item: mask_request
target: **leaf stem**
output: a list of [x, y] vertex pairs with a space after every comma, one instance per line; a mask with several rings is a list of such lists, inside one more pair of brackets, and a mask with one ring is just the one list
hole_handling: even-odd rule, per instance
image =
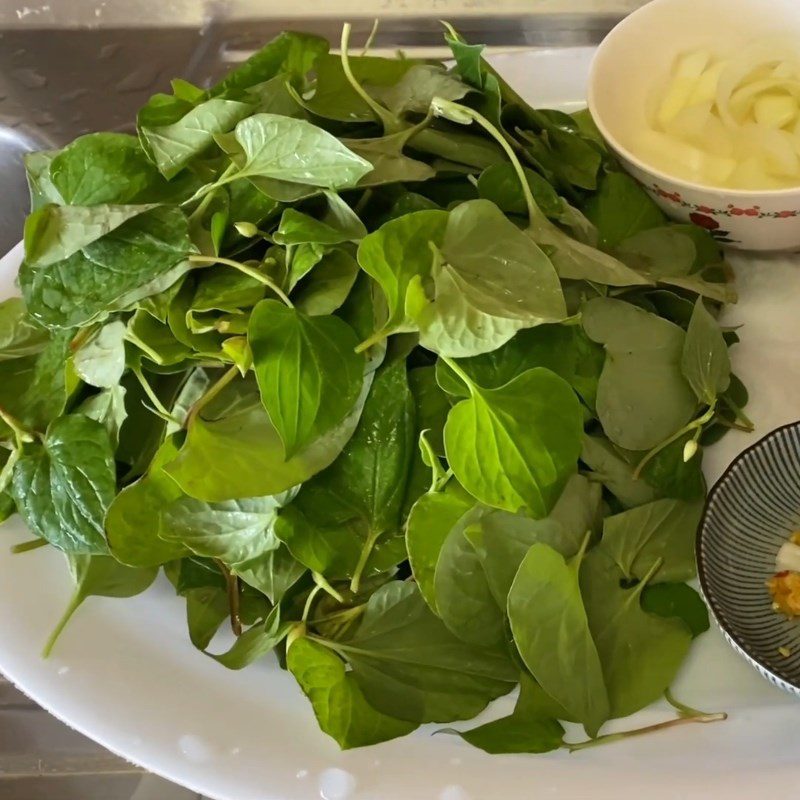
[[622, 732], [602, 735], [596, 738], [576, 743], [564, 743], [570, 753], [650, 733], [668, 729], [691, 723], [705, 724], [727, 720], [727, 714], [723, 712], [687, 717], [683, 716], [663, 722]]
[[320, 573], [316, 572], [312, 572], [312, 578], [317, 585], [340, 603], [344, 603], [344, 599], [338, 591], [334, 589], [324, 576]]
[[225, 563], [219, 559], [214, 559], [224, 576], [226, 581], [228, 601], [230, 613], [230, 620], [232, 631], [237, 638], [242, 635], [242, 625], [240, 615], [240, 585], [238, 577], [232, 573]]
[[721, 399], [723, 400], [730, 410], [734, 412], [737, 420], [741, 422], [743, 427], [738, 428], [751, 433], [755, 428], [754, 424], [747, 416], [741, 408], [739, 407], [729, 398], [723, 395]]
[[340, 45], [341, 51], [340, 57], [344, 74], [353, 89], [367, 105], [383, 125], [385, 135], [394, 132], [397, 127], [397, 121], [393, 115], [370, 96], [364, 89], [355, 77], [351, 67], [348, 53], [350, 36], [352, 28], [351, 23], [343, 23]]
[[[510, 161], [519, 180], [526, 203], [530, 225], [534, 226], [540, 219], [542, 214], [533, 196], [522, 166], [514, 150], [505, 137], [491, 122], [478, 112], [466, 106], [440, 98], [434, 98], [431, 104], [432, 109], [444, 112], [450, 112], [453, 116], [467, 118], [477, 123], [498, 142]], [[443, 112], [442, 116], [447, 116]]]
[[170, 413], [164, 406], [152, 388], [139, 367], [133, 367], [132, 371], [140, 384], [143, 390], [153, 405], [157, 415], [169, 421], [170, 420], [179, 425], [179, 421], [173, 417]]
[[689, 423], [648, 452], [641, 460], [632, 474], [634, 481], [639, 479], [644, 468], [656, 455], [668, 446], [696, 428], [701, 428], [714, 417], [716, 400], [704, 414]]
[[355, 347], [355, 352], [359, 354], [367, 350], [371, 347], [381, 342], [389, 336], [391, 332], [384, 329], [375, 332]]
[[302, 623], [306, 622], [310, 613], [312, 604], [318, 593], [323, 590], [321, 585], [316, 584], [311, 590], [306, 600], [302, 615]]
[[440, 356], [440, 358], [456, 375], [466, 386], [469, 390], [472, 395], [476, 387], [474, 383], [463, 369], [458, 365], [454, 359], [448, 357]]
[[188, 430], [190, 424], [203, 408], [207, 405], [235, 378], [240, 374], [238, 368], [235, 364], [227, 370], [218, 381], [211, 386], [195, 403], [187, 415], [186, 419], [183, 426]]
[[[679, 715], [684, 718], [695, 718], [713, 716], [713, 712], [705, 712], [691, 707], [677, 700], [672, 693], [670, 689], [667, 689], [664, 694], [665, 698], [670, 705], [678, 711]], [[724, 717], [722, 718], [727, 718], [726, 712], [716, 712]]]
[[42, 658], [49, 658], [58, 639], [66, 626], [76, 611], [80, 606], [84, 599], [77, 589], [72, 596], [62, 616], [48, 638], [44, 646], [42, 653]]
[[48, 545], [48, 542], [44, 539], [33, 539], [13, 546], [11, 549], [11, 554], [20, 554], [32, 551]]
[[362, 575], [374, 547], [378, 539], [382, 535], [383, 531], [371, 531], [364, 544], [351, 580], [350, 589], [355, 595], [359, 592]]
[[294, 306], [290, 299], [277, 284], [267, 276], [255, 269], [235, 260], [219, 256], [191, 255], [187, 258], [191, 262], [199, 264], [212, 264], [219, 263], [236, 269], [241, 272], [258, 281], [272, 290], [288, 307], [293, 308]]
[[379, 27], [380, 21], [378, 18], [375, 18], [373, 22], [372, 28], [368, 36], [360, 55], [362, 58], [366, 56], [372, 46]]

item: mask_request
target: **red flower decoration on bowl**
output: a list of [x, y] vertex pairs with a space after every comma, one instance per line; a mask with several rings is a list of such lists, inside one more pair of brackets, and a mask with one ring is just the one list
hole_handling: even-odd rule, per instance
[[712, 217], [696, 212], [692, 212], [689, 216], [691, 221], [696, 225], [710, 231], [720, 228], [720, 223]]

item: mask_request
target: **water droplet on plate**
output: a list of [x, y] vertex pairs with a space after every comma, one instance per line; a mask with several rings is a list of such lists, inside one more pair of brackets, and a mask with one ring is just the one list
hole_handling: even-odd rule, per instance
[[438, 800], [471, 800], [470, 796], [463, 787], [456, 785], [448, 785], [440, 792]]
[[212, 749], [204, 740], [197, 736], [188, 734], [179, 737], [178, 746], [180, 751], [187, 760], [197, 763], [201, 763], [209, 760], [212, 755]]
[[305, 779], [309, 775], [309, 771], [305, 769], [300, 769], [296, 774], [296, 778], [299, 780]]
[[340, 768], [330, 768], [322, 771], [319, 778], [318, 784], [320, 797], [324, 800], [348, 800], [352, 795], [355, 790], [357, 783], [355, 776], [347, 771]]
[[237, 747], [234, 747], [229, 750], [230, 755], [234, 756], [238, 756], [241, 752], [241, 748]]
[[30, 89], [44, 88], [47, 84], [47, 78], [43, 75], [34, 69], [26, 67], [20, 67], [10, 71], [10, 76], [24, 87]]
[[63, 666], [57, 669], [57, 675], [62, 676], [63, 676], [69, 673], [70, 669], [68, 666]]

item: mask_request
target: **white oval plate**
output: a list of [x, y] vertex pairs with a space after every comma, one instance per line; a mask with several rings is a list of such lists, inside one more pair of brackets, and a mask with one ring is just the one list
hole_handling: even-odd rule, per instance
[[[523, 800], [546, 797], [601, 800], [646, 795], [649, 800], [720, 797], [748, 798], [792, 791], [800, 775], [795, 733], [799, 717], [797, 702], [765, 683], [729, 649], [715, 630], [701, 637], [674, 690], [685, 703], [711, 711], [727, 710], [729, 721], [710, 725], [694, 724], [573, 755], [561, 752], [539, 756], [488, 756], [449, 736], [431, 737], [434, 725], [403, 739], [366, 749], [342, 753], [317, 727], [310, 707], [291, 677], [270, 658], [241, 672], [231, 672], [193, 650], [186, 632], [183, 604], [164, 579], [134, 600], [90, 599], [71, 622], [48, 661], [40, 659], [40, 650], [72, 591], [61, 555], [48, 548], [13, 557], [7, 548], [29, 536], [16, 518], [0, 530], [0, 671], [60, 719], [118, 754], [162, 776], [219, 800]], [[737, 259], [742, 299], [726, 321], [747, 324], [734, 357], [734, 368], [750, 387], [753, 399], [747, 410], [763, 433], [798, 416], [800, 405], [800, 362], [795, 354], [800, 332], [795, 298], [800, 297], [800, 271], [789, 259], [757, 264]], [[499, 57], [494, 62], [517, 88], [536, 105], [574, 108], [582, 104], [591, 49], [545, 50]], [[706, 456], [707, 474], [711, 481], [752, 438], [737, 433]], [[11, 294], [21, 252], [18, 247], [0, 262], [0, 296]], [[619, 730], [670, 718], [663, 704], [609, 727]], [[506, 697], [492, 709], [492, 716], [507, 713], [513, 702]]]

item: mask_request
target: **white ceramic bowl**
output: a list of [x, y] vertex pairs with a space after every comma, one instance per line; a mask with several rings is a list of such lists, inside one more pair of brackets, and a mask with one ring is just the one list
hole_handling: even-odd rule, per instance
[[635, 133], [646, 126], [647, 99], [654, 87], [666, 79], [677, 54], [700, 47], [726, 56], [759, 39], [780, 36], [796, 37], [800, 55], [800, 0], [653, 0], [623, 20], [600, 45], [591, 67], [588, 91], [589, 108], [603, 136], [627, 171], [641, 183], [668, 216], [705, 227], [720, 241], [740, 249], [767, 251], [800, 250], [800, 188], [747, 191], [712, 187], [675, 178], [647, 164], [637, 155]]

